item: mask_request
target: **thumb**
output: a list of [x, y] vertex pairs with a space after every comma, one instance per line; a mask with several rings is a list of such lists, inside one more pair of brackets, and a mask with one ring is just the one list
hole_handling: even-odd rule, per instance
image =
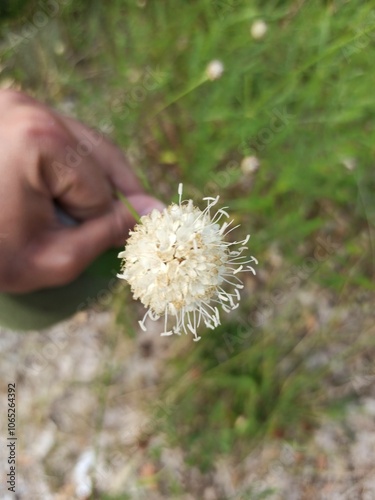
[[134, 209], [138, 214], [140, 216], [146, 215], [150, 213], [154, 209], [161, 211], [165, 208], [165, 205], [159, 200], [155, 198], [145, 194], [135, 194], [127, 196], [127, 200]]
[[[135, 220], [129, 211], [121, 201], [113, 201], [111, 211], [99, 217], [85, 221], [74, 227], [65, 226], [43, 234], [34, 249], [35, 251], [29, 253], [29, 267], [28, 277], [32, 288], [52, 287], [67, 284], [76, 278], [102, 253], [112, 247], [119, 247], [124, 245], [130, 230], [135, 225]], [[128, 201], [140, 215], [144, 215], [154, 209], [162, 210], [164, 206], [159, 200], [147, 195], [139, 194], [128, 197]]]
[[[136, 220], [123, 201], [119, 200], [115, 200], [112, 205], [111, 219], [110, 223], [111, 233], [110, 237], [111, 242], [108, 246], [115, 247], [119, 247], [124, 246], [130, 230], [135, 226]], [[136, 214], [140, 217], [149, 213], [154, 209], [161, 211], [165, 208], [165, 205], [157, 199], [145, 194], [134, 194], [127, 196], [126, 200]]]

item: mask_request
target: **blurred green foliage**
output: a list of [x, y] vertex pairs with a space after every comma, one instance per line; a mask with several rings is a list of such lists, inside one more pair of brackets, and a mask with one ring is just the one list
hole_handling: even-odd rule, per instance
[[[210, 469], [218, 454], [229, 453], [235, 449], [237, 458], [247, 456], [250, 442], [256, 443], [267, 435], [294, 440], [301, 437], [313, 425], [321, 407], [323, 399], [322, 381], [327, 369], [320, 367], [308, 369], [303, 366], [312, 344], [307, 335], [287, 335], [281, 330], [272, 332], [264, 328], [256, 328], [236, 322], [225, 322], [216, 330], [215, 335], [209, 335], [189, 352], [185, 359], [176, 359], [164, 394], [166, 405], [161, 408], [159, 424], [167, 432], [175, 446], [182, 446], [191, 464], [198, 464], [204, 469]], [[294, 347], [299, 343], [299, 352]], [[176, 378], [176, 373], [181, 374], [181, 378]]]
[[0, 7], [0, 19], [15, 17], [20, 16], [24, 11], [24, 9], [32, 2], [29, 0], [2, 0]]

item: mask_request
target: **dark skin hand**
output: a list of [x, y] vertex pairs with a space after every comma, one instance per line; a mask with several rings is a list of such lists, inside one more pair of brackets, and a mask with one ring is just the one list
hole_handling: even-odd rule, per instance
[[[76, 278], [97, 257], [107, 249], [124, 245], [126, 238], [135, 221], [123, 202], [118, 200], [115, 193], [120, 191], [139, 214], [146, 214], [154, 208], [163, 209], [162, 203], [145, 193], [126, 158], [118, 148], [100, 134], [93, 131], [74, 119], [65, 117], [22, 93], [7, 90], [0, 93], [0, 292], [22, 293], [67, 284]], [[80, 224], [69, 226], [63, 223], [56, 214], [56, 203]]]

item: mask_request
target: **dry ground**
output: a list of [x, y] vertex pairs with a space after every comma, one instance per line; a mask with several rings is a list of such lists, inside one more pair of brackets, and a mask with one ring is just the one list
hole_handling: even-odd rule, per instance
[[[17, 482], [18, 498], [28, 500], [103, 498], [104, 493], [132, 499], [228, 499], [263, 498], [297, 500], [336, 500], [375, 499], [375, 394], [371, 350], [365, 349], [349, 363], [340, 361], [339, 351], [350, 343], [365, 341], [375, 329], [370, 296], [360, 297], [353, 308], [333, 303], [328, 293], [311, 286], [288, 300], [297, 305], [302, 303], [307, 312], [313, 302], [317, 330], [334, 324], [339, 326], [340, 338], [333, 339], [328, 350], [312, 356], [309, 363], [325, 363], [328, 357], [334, 364], [332, 383], [325, 389], [330, 397], [351, 395], [355, 397], [338, 419], [322, 418], [319, 425], [303, 443], [272, 440], [250, 449], [245, 459], [238, 460], [235, 455], [218, 459], [213, 472], [205, 474], [185, 463], [183, 449], [170, 448], [164, 435], [153, 431], [153, 416], [146, 412], [145, 402], [158, 399], [158, 386], [167, 356], [176, 355], [176, 345], [191, 339], [158, 337], [157, 323], [146, 333], [140, 332], [135, 339], [127, 338], [113, 322], [113, 313], [93, 311], [80, 313], [70, 320], [43, 332], [18, 333], [2, 330], [0, 337], [1, 423], [0, 467], [2, 480], [0, 498], [11, 499], [4, 487], [7, 454], [6, 443], [6, 388], [8, 383], [17, 382]], [[268, 490], [269, 496], [257, 495]]]

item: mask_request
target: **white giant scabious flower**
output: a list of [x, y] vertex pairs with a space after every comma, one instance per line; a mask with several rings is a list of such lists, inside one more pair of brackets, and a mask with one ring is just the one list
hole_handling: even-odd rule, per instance
[[264, 37], [268, 29], [268, 27], [266, 23], [262, 20], [255, 20], [251, 26], [250, 30], [252, 37], [256, 40], [258, 40]]
[[224, 71], [224, 67], [223, 63], [219, 60], [213, 60], [207, 65], [206, 70], [206, 75], [208, 79], [212, 81], [215, 80], [219, 79], [222, 75]]
[[[124, 250], [118, 256], [123, 259], [122, 272], [118, 277], [127, 280], [130, 285], [135, 299], [139, 299], [148, 310], [140, 323], [141, 329], [146, 330], [145, 323], [146, 317], [156, 321], [160, 316], [165, 315], [164, 331], [162, 335], [178, 334], [192, 332], [196, 341], [200, 339], [197, 332], [200, 322], [213, 329], [220, 324], [219, 305], [226, 313], [238, 307], [240, 298], [239, 290], [244, 286], [237, 274], [244, 271], [256, 272], [250, 263], [258, 263], [256, 259], [243, 254], [250, 236], [241, 241], [229, 242], [225, 239], [228, 233], [239, 226], [231, 227], [233, 221], [218, 224], [221, 219], [229, 216], [224, 207], [217, 210], [215, 215], [211, 216], [211, 210], [217, 203], [220, 197], [203, 199], [208, 203], [204, 210], [194, 207], [192, 200], [182, 201], [182, 184], [179, 184], [179, 203], [171, 205], [162, 212], [154, 210], [148, 215], [142, 217], [131, 233]], [[168, 320], [171, 316], [176, 320], [172, 330], [168, 330]]]

